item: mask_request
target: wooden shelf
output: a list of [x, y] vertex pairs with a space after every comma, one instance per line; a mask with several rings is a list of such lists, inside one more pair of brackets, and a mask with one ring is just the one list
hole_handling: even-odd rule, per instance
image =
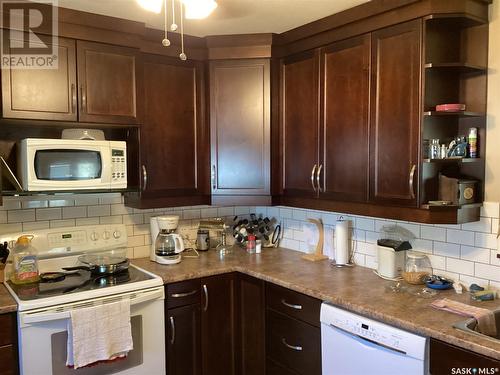
[[477, 163], [485, 161], [481, 158], [456, 158], [436, 159], [431, 159], [425, 158], [427, 159], [422, 159], [423, 163]]
[[487, 72], [487, 67], [467, 63], [455, 62], [449, 62], [447, 63], [427, 63], [424, 65], [425, 69], [440, 70], [452, 71], [454, 72], [468, 74], [474, 73], [479, 74]]
[[446, 117], [478, 117], [483, 117], [487, 115], [484, 113], [479, 112], [463, 111], [457, 111], [453, 112], [449, 111], [427, 111], [422, 114], [425, 116]]

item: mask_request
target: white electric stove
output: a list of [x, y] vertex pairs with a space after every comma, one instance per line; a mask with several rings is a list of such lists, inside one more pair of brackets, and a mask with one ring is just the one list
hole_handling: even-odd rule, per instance
[[[85, 369], [85, 374], [165, 374], [164, 301], [164, 290], [162, 278], [132, 265], [126, 270], [113, 275], [98, 276], [88, 271], [79, 271], [54, 282], [42, 282], [20, 286], [12, 284], [8, 278], [12, 265], [8, 262], [5, 272], [6, 277], [5, 285], [18, 304], [18, 324], [20, 363], [21, 374], [74, 374], [74, 370], [66, 367], [66, 353], [67, 327], [72, 310], [129, 299], [131, 306], [131, 320], [134, 348], [123, 361], [104, 363]], [[122, 225], [98, 225], [81, 227], [59, 228], [1, 235], [0, 242], [8, 241], [13, 249], [13, 243], [21, 234], [29, 234], [34, 236], [32, 243], [37, 252], [40, 273], [63, 271], [62, 267], [68, 267], [80, 265], [78, 258], [82, 254], [103, 252], [125, 256], [127, 243], [126, 227]]]

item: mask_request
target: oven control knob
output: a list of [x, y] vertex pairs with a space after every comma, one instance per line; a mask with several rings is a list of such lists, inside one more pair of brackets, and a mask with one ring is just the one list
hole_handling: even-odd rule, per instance
[[111, 238], [111, 233], [108, 231], [104, 231], [103, 235], [103, 239], [107, 240]]
[[121, 236], [121, 232], [118, 230], [117, 230], [113, 232], [113, 236], [115, 239], [119, 239]]
[[90, 235], [90, 239], [93, 241], [97, 241], [99, 239], [99, 235], [98, 233], [94, 231], [94, 233], [93, 231]]

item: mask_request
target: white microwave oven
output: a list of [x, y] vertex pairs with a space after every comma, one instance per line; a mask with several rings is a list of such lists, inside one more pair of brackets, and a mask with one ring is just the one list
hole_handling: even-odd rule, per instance
[[21, 180], [21, 185], [25, 191], [40, 191], [63, 190], [67, 191], [80, 190], [120, 189], [127, 187], [127, 169], [126, 142], [120, 141], [108, 141], [28, 138], [20, 141], [18, 145], [17, 157], [18, 175]]

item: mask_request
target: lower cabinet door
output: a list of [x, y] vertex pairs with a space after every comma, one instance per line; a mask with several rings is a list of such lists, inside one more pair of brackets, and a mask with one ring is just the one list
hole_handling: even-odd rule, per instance
[[203, 375], [231, 375], [236, 374], [236, 362], [235, 358], [236, 348], [235, 343], [236, 339], [235, 298], [235, 279], [234, 274], [226, 274], [203, 278], [201, 282], [202, 289], [201, 304], [202, 367]]
[[267, 353], [268, 357], [289, 369], [294, 369], [298, 374], [309, 375], [321, 374], [321, 343], [320, 328], [315, 327], [272, 310], [267, 310], [267, 319], [266, 323], [267, 327]]
[[200, 331], [200, 304], [195, 304], [168, 310], [166, 322], [167, 330], [166, 340], [167, 346], [167, 375], [201, 375]]

